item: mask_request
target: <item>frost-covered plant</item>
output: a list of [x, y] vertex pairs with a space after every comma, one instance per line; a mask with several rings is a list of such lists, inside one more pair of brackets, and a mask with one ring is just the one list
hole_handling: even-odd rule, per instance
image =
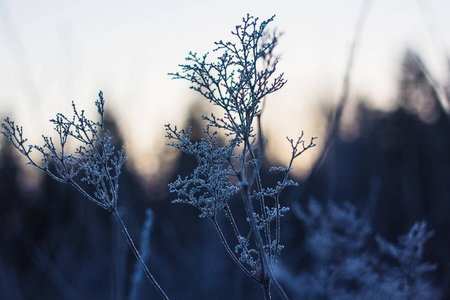
[[[118, 222], [134, 254], [141, 265], [146, 275], [158, 291], [164, 300], [168, 298], [149, 270], [137, 249], [122, 220], [117, 208], [119, 183], [119, 177], [121, 173], [121, 169], [126, 159], [123, 146], [118, 152], [112, 144], [112, 137], [110, 133], [104, 126], [104, 107], [105, 101], [100, 90], [99, 98], [95, 103], [101, 121], [93, 121], [87, 118], [84, 111], [79, 112], [73, 102], [72, 106], [74, 115], [71, 119], [60, 113], [56, 114], [56, 118], [49, 121], [55, 125], [55, 129], [59, 141], [54, 142], [53, 138], [43, 135], [44, 145], [40, 146], [26, 144], [27, 140], [23, 135], [23, 129], [7, 117], [1, 125], [3, 134], [17, 150], [27, 158], [27, 164], [31, 165], [42, 171], [58, 182], [71, 185], [89, 200], [113, 214]], [[67, 153], [68, 141], [70, 137], [80, 144], [73, 153]], [[32, 159], [31, 152], [38, 152], [42, 157], [40, 162]], [[86, 184], [93, 188], [93, 192], [86, 188]]]
[[[313, 259], [311, 268], [304, 271], [296, 277], [291, 275], [286, 267], [282, 273], [283, 279], [291, 289], [303, 294], [305, 298], [310, 299], [324, 298], [337, 299], [436, 299], [437, 290], [426, 277], [427, 273], [435, 270], [436, 265], [422, 261], [425, 244], [434, 233], [426, 230], [426, 222], [419, 222], [413, 225], [408, 233], [399, 237], [397, 244], [390, 243], [379, 236], [375, 237], [376, 243], [373, 242], [372, 228], [368, 222], [359, 216], [355, 207], [349, 202], [339, 205], [331, 202], [324, 206], [311, 199], [306, 209], [296, 206], [294, 210], [295, 214], [305, 225], [307, 234], [306, 247]], [[380, 251], [373, 249], [372, 244], [378, 244]]]
[[[302, 209], [298, 206], [294, 207], [295, 214], [305, 225], [307, 233], [306, 248], [313, 258], [313, 266], [309, 274], [302, 276], [302, 285], [308, 287], [308, 293], [310, 298], [318, 298], [323, 297], [335, 299], [372, 299], [371, 295], [375, 286], [376, 288], [379, 279], [374, 270], [374, 258], [368, 251], [368, 244], [372, 230], [370, 224], [358, 216], [356, 209], [350, 202], [340, 205], [330, 202], [324, 206], [312, 199], [308, 204], [307, 209]], [[377, 297], [381, 295], [377, 292]]]
[[389, 284], [395, 286], [400, 296], [398, 299], [435, 299], [437, 294], [430, 282], [426, 279], [426, 275], [436, 269], [437, 265], [427, 262], [422, 262], [425, 243], [434, 235], [434, 231], [428, 231], [426, 221], [416, 222], [406, 234], [399, 237], [397, 245], [389, 242], [379, 236], [376, 237], [376, 241], [382, 252], [395, 260], [395, 264], [389, 267], [390, 272]]
[[[296, 140], [288, 139], [292, 148], [291, 157], [287, 167], [275, 167], [270, 170], [282, 172], [282, 178], [275, 187], [265, 187], [261, 179], [260, 171], [264, 156], [265, 141], [261, 127], [261, 114], [265, 97], [283, 87], [286, 82], [282, 74], [276, 75], [278, 60], [273, 51], [277, 44], [279, 35], [268, 31], [266, 26], [273, 21], [274, 17], [260, 23], [258, 19], [247, 15], [232, 33], [237, 42], [216, 42], [214, 52], [219, 55], [211, 61], [208, 53], [202, 56], [190, 52], [185, 64], [180, 66], [183, 72], [170, 74], [176, 79], [183, 79], [189, 81], [192, 89], [198, 92], [212, 103], [222, 108], [224, 112], [223, 118], [212, 115], [202, 117], [208, 123], [204, 129], [205, 137], [198, 142], [191, 141], [191, 129], [186, 130], [166, 125], [167, 136], [173, 147], [196, 158], [198, 165], [191, 175], [184, 178], [180, 177], [169, 185], [170, 191], [176, 193], [179, 197], [173, 202], [189, 204], [200, 210], [200, 216], [212, 221], [228, 253], [237, 265], [251, 278], [263, 286], [265, 298], [270, 300], [270, 287], [273, 283], [282, 298], [288, 299], [285, 293], [274, 277], [273, 272], [277, 259], [282, 249], [280, 227], [280, 219], [288, 209], [280, 204], [280, 194], [285, 188], [296, 184], [288, 178], [294, 159], [308, 149], [315, 146], [313, 137], [308, 145], [303, 139], [303, 134]], [[249, 226], [245, 233], [238, 226], [228, 201], [235, 196], [240, 196]], [[216, 216], [223, 211], [236, 236], [234, 252], [225, 237]], [[218, 131], [222, 131], [228, 140], [224, 145], [219, 144]]]

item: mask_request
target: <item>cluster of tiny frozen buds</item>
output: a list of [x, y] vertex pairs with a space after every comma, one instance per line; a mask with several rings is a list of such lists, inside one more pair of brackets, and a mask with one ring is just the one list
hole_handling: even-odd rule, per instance
[[[115, 153], [115, 147], [111, 144], [112, 138], [109, 131], [105, 130], [103, 122], [104, 106], [103, 92], [99, 91], [99, 99], [95, 102], [101, 121], [95, 122], [87, 118], [84, 111], [79, 112], [73, 102], [72, 104], [74, 116], [70, 119], [60, 113], [56, 114], [56, 119], [49, 120], [55, 125], [55, 130], [59, 139], [55, 144], [52, 137], [43, 136], [44, 146], [26, 145], [27, 140], [23, 135], [23, 129], [7, 117], [2, 125], [3, 133], [14, 147], [28, 159], [27, 163], [36, 167], [47, 174], [52, 178], [62, 183], [66, 183], [73, 186], [91, 201], [103, 208], [112, 211], [117, 208], [118, 190], [119, 186], [118, 181], [122, 167], [126, 159], [123, 148]], [[67, 142], [70, 137], [81, 143], [74, 154], [66, 154]], [[93, 186], [95, 190], [93, 194], [88, 193], [85, 188], [81, 188], [81, 181]], [[34, 149], [42, 155], [41, 163], [36, 162], [31, 155]]]

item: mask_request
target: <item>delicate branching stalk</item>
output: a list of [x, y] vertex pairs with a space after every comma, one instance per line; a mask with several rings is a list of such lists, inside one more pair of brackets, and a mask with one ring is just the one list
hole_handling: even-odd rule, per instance
[[[74, 116], [70, 119], [60, 113], [56, 114], [56, 119], [49, 120], [54, 124], [59, 141], [55, 143], [52, 137], [43, 136], [44, 146], [26, 145], [27, 140], [23, 135], [23, 129], [7, 117], [1, 125], [3, 134], [17, 150], [27, 158], [27, 164], [31, 165], [42, 171], [58, 182], [71, 185], [90, 201], [112, 213], [118, 222], [133, 252], [148, 278], [160, 294], [163, 299], [169, 299], [152, 275], [140, 255], [118, 212], [117, 207], [119, 184], [119, 177], [121, 173], [121, 169], [126, 159], [123, 146], [118, 152], [112, 144], [112, 137], [109, 131], [104, 128], [104, 102], [103, 94], [100, 90], [99, 99], [95, 103], [101, 121], [95, 122], [87, 118], [84, 111], [79, 112], [73, 102], [72, 104]], [[69, 137], [80, 143], [74, 154], [65, 154]], [[30, 156], [33, 151], [39, 152], [42, 156], [41, 162], [37, 162]], [[95, 190], [92, 194], [86, 188], [86, 184]]]
[[259, 279], [254, 276], [241, 262], [235, 255], [231, 249], [221, 229], [219, 224], [216, 219], [213, 218], [212, 220], [215, 227], [224, 246], [227, 252], [233, 260], [241, 269], [244, 273], [257, 282], [259, 282]]
[[141, 265], [147, 277], [152, 283], [155, 287], [160, 295], [163, 299], [169, 299], [165, 293], [155, 279], [149, 270], [147, 266], [141, 256], [130, 235], [120, 216], [120, 215], [117, 210], [115, 210], [111, 213], [113, 213], [119, 224], [127, 240], [134, 255]]
[[[267, 25], [274, 20], [274, 16], [260, 23], [258, 19], [248, 15], [243, 20], [243, 24], [236, 27], [232, 33], [237, 43], [218, 41], [213, 52], [218, 53], [216, 60], [210, 60], [208, 54], [201, 56], [191, 52], [186, 59], [187, 64], [181, 65], [182, 73], [170, 73], [176, 79], [183, 79], [189, 81], [192, 89], [198, 92], [212, 103], [222, 108], [224, 112], [223, 117], [217, 117], [213, 114], [202, 118], [208, 123], [204, 129], [205, 137], [197, 142], [191, 141], [191, 129], [186, 130], [166, 125], [167, 138], [171, 141], [169, 145], [196, 158], [198, 165], [190, 176], [179, 178], [169, 185], [170, 191], [176, 193], [179, 197], [172, 202], [189, 204], [200, 210], [200, 216], [212, 221], [226, 250], [236, 264], [251, 278], [261, 284], [266, 299], [270, 299], [270, 287], [272, 283], [283, 300], [288, 298], [273, 274], [277, 259], [282, 249], [281, 241], [280, 219], [289, 208], [280, 205], [280, 194], [286, 187], [296, 185], [289, 177], [294, 159], [308, 149], [315, 146], [313, 137], [308, 145], [303, 140], [303, 133], [297, 141], [289, 140], [292, 148], [292, 155], [287, 167], [274, 167], [270, 171], [281, 171], [284, 175], [274, 188], [265, 187], [260, 174], [264, 156], [265, 141], [261, 126], [261, 117], [263, 102], [266, 96], [282, 88], [286, 82], [282, 74], [277, 74], [278, 59], [273, 51], [278, 42], [279, 33], [267, 31]], [[240, 195], [249, 228], [248, 233], [243, 236], [231, 211], [229, 200]], [[217, 216], [222, 210], [237, 238], [234, 254], [217, 220]], [[223, 146], [219, 141], [218, 131], [222, 131], [228, 140]]]

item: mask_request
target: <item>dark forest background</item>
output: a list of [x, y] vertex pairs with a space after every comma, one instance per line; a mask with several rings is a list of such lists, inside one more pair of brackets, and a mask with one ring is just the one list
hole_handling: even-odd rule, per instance
[[[405, 234], [415, 222], [425, 220], [435, 235], [426, 243], [424, 260], [437, 264], [437, 269], [429, 274], [429, 280], [439, 292], [439, 298], [450, 298], [448, 270], [450, 259], [450, 120], [424, 67], [411, 51], [407, 51], [402, 66], [403, 73], [399, 79], [396, 108], [388, 112], [372, 109], [362, 102], [357, 106], [350, 135], [334, 128], [333, 116], [328, 127], [329, 136], [320, 137], [319, 143], [330, 141], [328, 149], [307, 178], [299, 180], [299, 187], [291, 188], [284, 193], [284, 202], [293, 209], [282, 220], [282, 239], [285, 246], [279, 265], [288, 267], [279, 270], [280, 281], [292, 299], [303, 299], [286, 277], [309, 273], [314, 261], [305, 244], [309, 230], [297, 212], [306, 208], [312, 199], [324, 206], [331, 202], [338, 204], [351, 203], [360, 217], [372, 226], [371, 236], [379, 235], [392, 242], [400, 235]], [[158, 299], [156, 291], [135, 265], [135, 260], [112, 215], [89, 202], [73, 189], [42, 176], [37, 187], [27, 186], [20, 160], [5, 138], [1, 138], [0, 154], [0, 299]], [[135, 241], [148, 257], [149, 267], [158, 281], [172, 299], [262, 299], [261, 288], [238, 269], [227, 255], [213, 226], [204, 219], [199, 219], [197, 210], [189, 206], [171, 203], [175, 196], [167, 193], [167, 184], [178, 175], [187, 176], [195, 166], [194, 159], [180, 154], [166, 177], [148, 183], [126, 165], [121, 177], [119, 206], [125, 222]], [[121, 144], [120, 129], [111, 118], [108, 124], [117, 144]], [[280, 180], [274, 174], [264, 173], [263, 180], [268, 183]], [[187, 121], [199, 133], [198, 116], [193, 116]], [[377, 245], [368, 243], [368, 251]]]

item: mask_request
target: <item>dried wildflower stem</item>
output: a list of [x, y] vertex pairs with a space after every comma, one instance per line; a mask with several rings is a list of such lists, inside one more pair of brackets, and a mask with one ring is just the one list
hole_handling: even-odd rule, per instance
[[[255, 179], [257, 186], [257, 190], [261, 193], [261, 197], [259, 198], [260, 206], [260, 210], [262, 215], [264, 219], [267, 219], [267, 213], [265, 208], [266, 206], [265, 201], [265, 197], [263, 191], [263, 187], [260, 174], [260, 170], [264, 159], [265, 147], [264, 137], [263, 135], [261, 123], [261, 117], [264, 106], [264, 102], [260, 113], [257, 116], [258, 136], [258, 140], [259, 152], [258, 159], [250, 146], [249, 148], [249, 152], [252, 158], [257, 161], [257, 164], [253, 174], [256, 174]], [[269, 223], [266, 223], [264, 232], [265, 234], [265, 243], [270, 245], [271, 238], [271, 234], [270, 227]], [[270, 252], [268, 256], [271, 256]], [[271, 250], [269, 247], [269, 252]]]
[[[183, 79], [189, 81], [192, 89], [198, 92], [212, 103], [224, 109], [224, 117], [203, 116], [203, 120], [208, 122], [204, 130], [206, 137], [196, 142], [191, 140], [191, 129], [186, 130], [166, 125], [166, 132], [171, 146], [196, 158], [198, 165], [188, 177], [179, 178], [169, 185], [171, 192], [177, 193], [178, 198], [173, 202], [189, 204], [200, 210], [200, 216], [212, 220], [225, 248], [235, 263], [250, 277], [260, 283], [264, 291], [265, 299], [271, 299], [270, 288], [272, 283], [283, 300], [288, 298], [272, 273], [282, 248], [280, 241], [280, 218], [289, 208], [280, 206], [279, 195], [287, 187], [296, 184], [286, 178], [292, 167], [292, 157], [289, 167], [271, 168], [284, 173], [283, 181], [277, 183], [276, 187], [265, 187], [260, 174], [264, 158], [264, 137], [261, 127], [261, 113], [263, 109], [265, 96], [282, 88], [286, 82], [282, 74], [275, 76], [278, 59], [272, 52], [278, 41], [278, 33], [268, 33], [266, 28], [274, 17], [260, 23], [257, 18], [247, 15], [231, 34], [237, 39], [237, 43], [220, 41], [215, 43], [216, 47], [215, 52], [220, 53], [215, 61], [210, 62], [207, 54], [203, 56], [190, 52], [185, 65], [181, 65], [183, 73], [171, 73], [174, 79]], [[239, 194], [242, 201], [242, 207], [247, 225], [247, 234], [242, 236], [227, 202]], [[234, 253], [218, 225], [216, 215], [223, 210], [238, 240]], [[223, 131], [228, 140], [224, 146], [219, 146], [217, 134], [213, 129]], [[297, 145], [303, 143], [300, 137]], [[268, 199], [274, 199], [274, 204]]]
[[141, 256], [130, 235], [120, 215], [116, 209], [110, 212], [114, 215], [114, 216], [119, 224], [122, 231], [125, 236], [128, 243], [133, 253], [140, 264], [145, 273], [147, 277], [151, 282], [154, 286], [160, 295], [162, 299], [166, 299], [166, 300], [170, 299], [168, 297], [155, 279], [149, 270], [147, 266]]
[[227, 252], [233, 260], [241, 269], [246, 274], [251, 278], [257, 282], [261, 281], [253, 275], [251, 273], [237, 258], [229, 246], [229, 245], [216, 219], [214, 219], [216, 218], [212, 219], [214, 226], [217, 231], [220, 238]]

